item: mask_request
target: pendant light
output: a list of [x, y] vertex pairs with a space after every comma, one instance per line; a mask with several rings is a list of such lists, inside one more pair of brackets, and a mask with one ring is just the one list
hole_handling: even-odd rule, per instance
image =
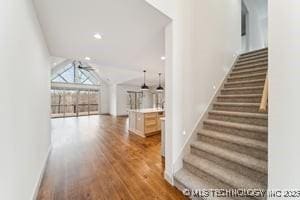
[[165, 89], [161, 86], [161, 73], [157, 74], [159, 75], [159, 84], [157, 88], [156, 89], [157, 92], [161, 92]]
[[144, 83], [141, 87], [141, 90], [144, 91], [149, 90], [149, 88], [146, 84], [146, 70], [143, 71], [144, 75]]

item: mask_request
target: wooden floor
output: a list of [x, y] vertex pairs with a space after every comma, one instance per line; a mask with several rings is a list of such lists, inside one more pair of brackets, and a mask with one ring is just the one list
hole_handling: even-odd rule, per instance
[[139, 200], [150, 199], [185, 199], [179, 191], [167, 183], [163, 177], [163, 160], [160, 154], [160, 135], [153, 136], [145, 139], [135, 135], [128, 134], [127, 127], [127, 118], [123, 117], [119, 118], [115, 118], [110, 116], [92, 116], [88, 117], [57, 119], [52, 119], [52, 138], [53, 148], [48, 162], [47, 167], [38, 196], [38, 200], [83, 200], [122, 199], [126, 200], [135, 199]]

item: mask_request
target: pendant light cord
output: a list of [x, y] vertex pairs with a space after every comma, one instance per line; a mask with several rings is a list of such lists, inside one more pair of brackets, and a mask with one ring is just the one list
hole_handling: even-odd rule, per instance
[[159, 73], [159, 86], [161, 86], [161, 73]]
[[145, 78], [146, 75], [146, 70], [142, 71], [144, 72], [144, 86], [146, 83], [145, 84], [146, 76]]

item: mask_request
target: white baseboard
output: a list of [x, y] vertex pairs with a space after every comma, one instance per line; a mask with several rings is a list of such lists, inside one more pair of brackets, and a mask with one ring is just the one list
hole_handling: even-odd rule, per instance
[[173, 186], [174, 185], [173, 180], [173, 174], [168, 172], [166, 169], [164, 172], [164, 177], [167, 182]]
[[39, 175], [39, 178], [37, 183], [36, 184], [33, 195], [32, 194], [32, 199], [35, 200], [36, 200], [38, 195], [39, 191], [42, 181], [47, 165], [47, 164], [49, 157], [50, 154], [52, 149], [52, 145], [50, 145], [47, 152], [45, 159], [44, 158], [43, 166]]

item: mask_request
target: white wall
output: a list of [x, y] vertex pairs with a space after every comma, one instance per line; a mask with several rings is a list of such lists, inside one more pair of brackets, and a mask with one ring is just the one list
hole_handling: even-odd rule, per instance
[[166, 64], [166, 146], [166, 168], [165, 175], [168, 180], [172, 179], [172, 175], [180, 166], [176, 162], [181, 154], [183, 148], [190, 137], [197, 122], [209, 104], [211, 99], [215, 93], [214, 86], [219, 87], [224, 78], [234, 61], [234, 54], [240, 50], [241, 46], [241, 2], [238, 0], [229, 0], [225, 1], [213, 0], [194, 0], [182, 1], [178, 0], [172, 2], [176, 7], [176, 13], [172, 23], [166, 28], [166, 53], [167, 57]]
[[294, 0], [273, 0], [269, 2], [269, 79], [270, 83], [269, 90], [269, 156], [268, 160], [269, 164], [269, 189], [295, 189], [300, 188], [300, 183], [299, 179], [300, 175], [300, 147], [299, 143], [300, 139], [299, 115], [300, 111], [300, 75], [300, 62], [299, 58], [300, 46], [300, 42], [299, 38], [300, 32], [300, 28], [299, 24], [300, 18], [300, 1]]
[[267, 8], [267, 0], [243, 0], [248, 11], [248, 33], [247, 31], [249, 42], [249, 50], [253, 50], [262, 48], [267, 47], [268, 38], [268, 34], [267, 19], [268, 18], [267, 13], [268, 13]]
[[1, 159], [0, 182], [0, 199], [11, 200], [28, 200], [33, 198], [34, 192], [41, 174], [50, 144], [50, 80], [50, 61], [48, 53], [32, 4], [31, 0], [0, 0], [0, 15], [0, 66], [1, 70], [0, 77], [0, 121], [1, 125], [0, 154]]

